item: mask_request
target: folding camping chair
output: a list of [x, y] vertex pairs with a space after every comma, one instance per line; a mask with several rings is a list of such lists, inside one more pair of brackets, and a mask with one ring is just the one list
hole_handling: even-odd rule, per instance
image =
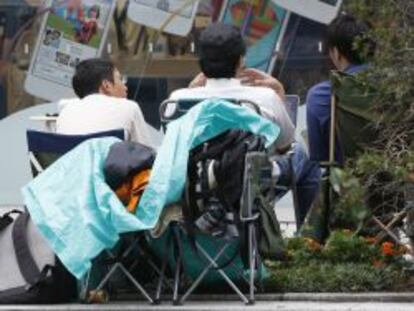
[[[329, 145], [329, 162], [324, 164], [327, 168], [327, 174], [329, 177], [332, 167], [339, 166], [336, 161], [335, 148], [337, 142], [341, 145], [342, 157], [344, 160], [355, 158], [358, 154], [363, 152], [365, 148], [378, 139], [378, 133], [373, 126], [380, 118], [373, 109], [373, 101], [375, 94], [375, 90], [367, 90], [355, 76], [332, 70], [331, 75], [332, 90], [331, 105], [330, 140]], [[398, 206], [391, 211], [390, 217], [383, 217], [382, 213], [374, 210], [370, 221], [378, 226], [382, 232], [378, 233], [376, 237], [378, 241], [382, 240], [387, 235], [398, 244], [404, 244], [395, 232], [396, 227], [401, 229], [401, 224], [404, 218], [410, 213], [412, 213], [413, 205], [406, 202], [405, 206]], [[331, 206], [333, 198], [333, 192], [330, 181], [326, 185], [330, 188], [326, 190], [328, 208], [326, 212], [327, 218], [331, 210]]]
[[[114, 130], [84, 135], [65, 135], [47, 132], [42, 132], [31, 130], [27, 130], [27, 139], [29, 154], [33, 175], [35, 176], [40, 173], [55, 161], [61, 156], [83, 142], [89, 139], [109, 136], [124, 139], [124, 129]], [[136, 259], [126, 268], [127, 258], [133, 250], [137, 250], [141, 253], [141, 249], [137, 247], [142, 235], [135, 235], [132, 239], [127, 247], [118, 254], [107, 250], [106, 252], [107, 258], [102, 260], [105, 265], [110, 265], [111, 267], [108, 273], [102, 279], [95, 289], [95, 292], [101, 290], [107, 283], [116, 270], [121, 270], [124, 275], [129, 279], [138, 290], [151, 304], [153, 301], [141, 284], [133, 277], [129, 271], [138, 263]], [[81, 294], [81, 299], [86, 300], [88, 294], [91, 272], [89, 271], [82, 285]], [[158, 271], [157, 266], [151, 261], [147, 262]]]
[[[274, 187], [275, 184], [271, 177], [271, 173], [272, 169], [268, 159], [268, 154], [261, 152], [251, 152], [246, 155], [245, 163], [244, 184], [244, 190], [241, 198], [240, 211], [240, 220], [247, 228], [247, 240], [248, 267], [249, 273], [247, 278], [242, 271], [236, 271], [247, 284], [249, 288], [248, 298], [243, 294], [241, 290], [218, 263], [218, 259], [228, 259], [225, 253], [227, 249], [231, 247], [231, 242], [226, 242], [220, 245], [217, 252], [213, 255], [208, 252], [199, 241], [195, 240], [195, 246], [198, 253], [207, 263], [207, 264], [192, 284], [180, 298], [178, 296], [182, 260], [180, 252], [176, 260], [175, 268], [173, 300], [173, 304], [182, 304], [190, 296], [206, 275], [210, 269], [214, 269], [243, 301], [247, 304], [253, 304], [255, 301], [255, 291], [257, 290], [255, 282], [255, 275], [260, 274], [260, 260], [258, 252], [258, 239], [256, 229], [258, 222], [259, 215], [254, 210], [253, 206], [258, 194], [261, 190], [260, 185], [267, 187]], [[200, 99], [187, 99], [183, 100], [166, 100], [160, 106], [160, 112], [161, 124], [165, 128], [168, 122], [172, 121], [186, 113], [189, 109], [201, 101]], [[180, 249], [180, 239], [186, 236], [185, 228], [179, 224], [172, 224], [173, 241], [175, 238], [176, 248]], [[260, 109], [253, 101], [243, 100], [225, 99], [233, 103], [249, 107], [260, 114]], [[160, 299], [162, 288], [162, 280], [167, 262], [166, 255], [162, 268], [162, 275], [159, 281], [156, 296], [156, 301]], [[292, 97], [293, 101], [292, 105], [298, 104], [297, 99]]]

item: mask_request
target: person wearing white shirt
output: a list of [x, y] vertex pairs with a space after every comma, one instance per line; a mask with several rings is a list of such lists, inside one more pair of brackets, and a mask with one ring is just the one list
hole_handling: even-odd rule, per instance
[[220, 98], [247, 100], [251, 101], [257, 104], [260, 109], [262, 115], [277, 124], [281, 128], [281, 133], [276, 142], [276, 147], [281, 150], [286, 150], [294, 141], [295, 128], [290, 118], [280, 97], [275, 92], [268, 88], [247, 86], [242, 85], [240, 80], [233, 78], [217, 78], [215, 79], [207, 79], [205, 85], [201, 87], [190, 88], [177, 90], [170, 95], [170, 99], [203, 99], [215, 97]]
[[155, 147], [151, 139], [149, 126], [145, 121], [141, 110], [136, 102], [127, 99], [127, 88], [120, 73], [111, 61], [94, 58], [85, 60], [79, 63], [76, 68], [72, 81], [72, 85], [75, 93], [79, 98], [67, 101], [64, 107], [57, 118], [56, 129], [57, 133], [72, 135], [87, 134], [111, 130], [120, 128], [125, 130], [126, 140], [137, 142], [150, 147]]
[[[216, 23], [208, 26], [200, 35], [198, 49], [201, 72], [190, 84], [188, 88], [176, 90], [170, 95], [170, 99], [176, 100], [183, 99], [198, 99], [217, 98], [243, 100], [248, 100], [257, 104], [263, 117], [267, 118], [278, 125], [282, 131], [276, 141], [276, 150], [280, 153], [287, 151], [295, 141], [294, 137], [295, 129], [284, 105], [284, 92], [283, 87], [279, 82], [271, 84], [272, 89], [266, 84], [261, 72], [253, 69], [245, 69], [243, 60], [246, 50], [246, 46], [239, 29], [231, 25], [220, 23]], [[296, 142], [294, 149], [293, 165], [296, 187], [298, 195], [299, 223], [302, 223], [317, 194], [319, 188], [320, 172], [318, 163], [310, 161], [302, 146]], [[277, 183], [288, 187], [292, 185], [292, 176], [290, 171], [289, 158], [283, 158], [274, 163], [275, 170], [280, 175]], [[249, 86], [242, 83], [246, 81], [256, 86]], [[263, 82], [263, 87], [257, 85]]]

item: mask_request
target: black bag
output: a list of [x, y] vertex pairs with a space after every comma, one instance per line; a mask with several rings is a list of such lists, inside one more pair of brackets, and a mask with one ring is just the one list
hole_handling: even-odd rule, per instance
[[46, 241], [41, 235], [32, 221], [27, 211], [11, 210], [6, 211], [0, 218], [0, 304], [56, 303], [61, 302], [66, 302], [76, 297], [77, 291], [75, 278], [66, 270], [54, 254]]
[[[186, 188], [186, 203], [183, 207], [183, 216], [189, 232], [199, 230], [212, 233], [223, 238], [230, 238], [238, 236], [244, 241], [246, 233], [246, 229], [240, 221], [240, 200], [243, 190], [245, 159], [247, 153], [254, 151], [265, 151], [264, 140], [259, 136], [240, 130], [231, 130], [210, 140], [204, 144], [191, 151], [188, 167], [188, 180]], [[278, 222], [272, 206], [271, 201], [266, 200], [265, 194], [260, 194], [255, 206], [255, 211], [260, 214], [258, 230], [259, 253], [265, 258], [284, 259], [284, 246]], [[211, 165], [214, 172], [216, 187], [212, 191], [209, 186], [209, 172]], [[248, 258], [244, 251], [244, 242], [241, 242], [241, 255], [243, 259]]]

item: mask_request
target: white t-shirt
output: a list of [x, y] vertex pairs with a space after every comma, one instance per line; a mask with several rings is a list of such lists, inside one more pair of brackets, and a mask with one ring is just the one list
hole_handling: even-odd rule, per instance
[[155, 147], [151, 140], [149, 132], [149, 126], [145, 121], [142, 113], [137, 103], [127, 99], [108, 96], [103, 94], [93, 94], [80, 99], [75, 99], [66, 103], [59, 115], [57, 119], [56, 128], [57, 133], [72, 135], [78, 135], [87, 134], [123, 128], [126, 134], [126, 140], [131, 141], [138, 142], [151, 147]]
[[284, 148], [290, 145], [294, 140], [295, 128], [290, 118], [282, 101], [273, 90], [263, 87], [243, 86], [240, 81], [236, 79], [207, 79], [206, 85], [202, 87], [180, 89], [175, 91], [170, 95], [170, 99], [206, 99], [214, 97], [226, 99], [247, 100], [251, 101], [257, 104], [259, 107], [263, 116], [280, 126], [281, 132], [276, 142], [276, 147], [280, 148]]

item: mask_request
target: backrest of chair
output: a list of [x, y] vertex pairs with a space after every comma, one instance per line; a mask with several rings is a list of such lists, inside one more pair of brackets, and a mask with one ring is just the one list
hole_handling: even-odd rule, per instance
[[248, 100], [243, 99], [225, 98], [200, 98], [190, 99], [167, 99], [161, 103], [159, 113], [162, 127], [165, 129], [166, 124], [182, 116], [189, 110], [201, 102], [208, 99], [214, 99], [223, 100], [237, 105], [249, 107], [255, 111], [259, 114], [261, 114], [260, 108], [255, 102]]
[[107, 131], [82, 135], [67, 135], [48, 132], [42, 132], [34, 130], [27, 130], [27, 140], [30, 162], [33, 176], [35, 176], [41, 172], [55, 161], [61, 156], [83, 142], [91, 138], [108, 137], [116, 137], [123, 140], [125, 135], [124, 129], [116, 129]]
[[373, 126], [380, 118], [373, 108], [373, 101], [375, 94], [375, 90], [370, 90], [360, 82], [356, 76], [351, 75], [339, 72], [331, 72], [332, 91], [334, 98], [334, 111], [335, 115], [333, 120], [334, 124], [334, 131], [336, 132], [335, 139], [337, 139], [342, 151], [343, 159], [353, 158], [360, 152], [364, 150], [367, 145], [371, 144], [378, 138], [378, 134]]
[[287, 110], [288, 113], [291, 120], [296, 128], [298, 116], [298, 110], [300, 103], [300, 99], [299, 95], [291, 94], [287, 94], [289, 95], [285, 95], [286, 100], [285, 102]]

